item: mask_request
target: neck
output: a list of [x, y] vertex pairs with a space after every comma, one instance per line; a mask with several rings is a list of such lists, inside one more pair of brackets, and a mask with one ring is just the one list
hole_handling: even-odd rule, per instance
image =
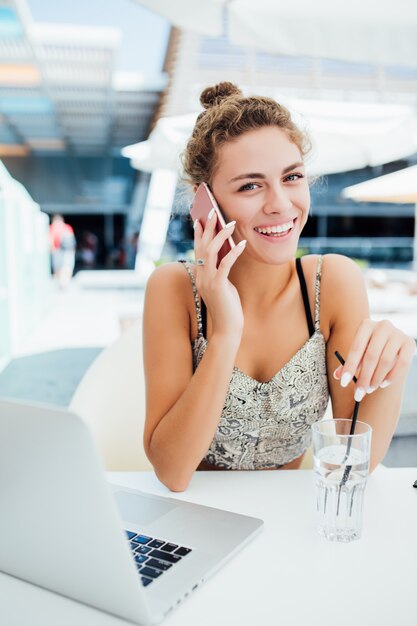
[[229, 275], [230, 280], [238, 290], [243, 307], [254, 305], [258, 307], [268, 306], [284, 293], [290, 283], [295, 271], [295, 267], [293, 259], [282, 264], [274, 265], [260, 262], [252, 259], [243, 253], [232, 268]]

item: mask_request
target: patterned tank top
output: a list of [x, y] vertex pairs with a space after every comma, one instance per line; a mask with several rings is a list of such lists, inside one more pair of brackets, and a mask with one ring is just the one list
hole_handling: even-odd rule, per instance
[[[295, 260], [309, 329], [310, 337], [294, 355], [268, 382], [260, 382], [234, 367], [224, 405], [215, 435], [203, 462], [219, 469], [251, 470], [281, 467], [302, 455], [311, 444], [311, 425], [322, 418], [328, 404], [329, 392], [327, 379], [325, 339], [320, 330], [320, 289], [322, 257], [318, 256], [315, 286], [315, 313], [313, 322], [309, 305], [307, 290], [300, 259]], [[183, 261], [193, 287], [198, 326], [198, 334], [192, 345], [194, 371], [198, 367], [207, 346], [206, 331], [206, 309], [197, 292], [194, 275], [189, 265]]]

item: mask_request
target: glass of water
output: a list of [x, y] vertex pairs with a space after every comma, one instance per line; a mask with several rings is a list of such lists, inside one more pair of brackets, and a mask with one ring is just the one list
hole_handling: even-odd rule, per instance
[[352, 421], [347, 419], [330, 419], [317, 422], [312, 425], [314, 462], [314, 470], [316, 486], [316, 503], [318, 518], [318, 530], [321, 535], [332, 541], [347, 542], [360, 538], [362, 529], [364, 494], [369, 468], [372, 428], [366, 423], [357, 420], [354, 435], [349, 435]]

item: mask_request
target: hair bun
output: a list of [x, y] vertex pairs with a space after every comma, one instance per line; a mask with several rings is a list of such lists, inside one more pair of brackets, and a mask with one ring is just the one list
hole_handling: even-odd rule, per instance
[[200, 98], [200, 102], [205, 109], [218, 105], [223, 100], [230, 97], [243, 96], [242, 91], [234, 84], [230, 82], [221, 82], [214, 86], [204, 89], [201, 93]]

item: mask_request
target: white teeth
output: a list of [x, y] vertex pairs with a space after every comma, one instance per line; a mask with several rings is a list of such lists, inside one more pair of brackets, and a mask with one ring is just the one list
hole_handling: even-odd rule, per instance
[[288, 231], [292, 228], [293, 224], [293, 221], [292, 221], [285, 224], [283, 224], [271, 227], [261, 228], [255, 228], [256, 231], [262, 234], [273, 234], [284, 233]]

